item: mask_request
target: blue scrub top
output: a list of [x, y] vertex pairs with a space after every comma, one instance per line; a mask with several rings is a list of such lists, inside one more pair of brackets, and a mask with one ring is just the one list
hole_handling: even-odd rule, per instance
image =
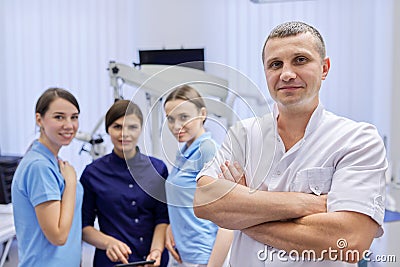
[[[168, 175], [168, 170], [166, 166], [161, 160], [141, 154], [137, 147], [137, 153], [133, 158], [126, 161], [118, 156], [113, 152], [95, 161], [87, 166], [83, 172], [80, 180], [84, 188], [84, 198], [82, 210], [82, 227], [94, 225], [95, 218], [98, 217], [100, 231], [125, 243], [131, 248], [132, 252], [129, 258], [129, 262], [145, 260], [150, 251], [154, 230], [157, 224], [169, 223], [167, 206], [165, 199], [165, 180]], [[104, 250], [96, 249], [93, 266], [110, 267], [116, 264], [108, 259]], [[164, 250], [161, 266], [166, 266], [168, 262], [168, 253]]]
[[217, 150], [217, 146], [210, 133], [206, 132], [199, 137], [188, 147], [185, 145], [177, 154], [175, 163], [170, 175], [168, 177], [166, 187], [168, 206], [172, 231], [177, 248], [182, 260], [185, 262], [195, 264], [207, 264], [214, 244], [218, 226], [210, 221], [196, 217], [193, 210], [193, 202], [196, 185], [196, 176], [207, 162], [212, 160]]
[[79, 267], [81, 259], [81, 210], [83, 190], [79, 181], [76, 186], [76, 200], [73, 221], [67, 241], [63, 246], [56, 246], [50, 243], [43, 233], [37, 219], [34, 207], [42, 203], [53, 200], [61, 200], [65, 185], [63, 176], [60, 173], [57, 159], [46, 146], [35, 140], [19, 164], [13, 178], [12, 187], [12, 199], [14, 214], [14, 220], [18, 245], [19, 267], [45, 267], [64, 266]]

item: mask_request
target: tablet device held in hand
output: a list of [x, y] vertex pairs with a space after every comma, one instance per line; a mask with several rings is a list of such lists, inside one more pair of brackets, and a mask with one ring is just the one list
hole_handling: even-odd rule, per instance
[[155, 260], [148, 260], [144, 261], [138, 261], [125, 264], [118, 264], [113, 267], [128, 267], [139, 266], [143, 266], [147, 264], [154, 264], [155, 262]]

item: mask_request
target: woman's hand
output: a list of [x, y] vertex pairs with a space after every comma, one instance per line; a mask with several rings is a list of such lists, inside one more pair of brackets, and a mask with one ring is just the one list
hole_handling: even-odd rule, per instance
[[171, 228], [171, 227], [169, 224], [166, 230], [166, 247], [173, 257], [174, 259], [180, 263], [182, 263], [182, 261], [178, 252], [176, 249], [176, 246]]
[[113, 262], [119, 262], [119, 261], [125, 264], [129, 263], [128, 262], [129, 254], [131, 254], [132, 253], [130, 248], [124, 243], [112, 237], [111, 236], [108, 242], [107, 241], [106, 250], [106, 254], [109, 259]]
[[62, 161], [60, 158], [58, 161], [60, 171], [65, 180], [65, 183], [68, 185], [76, 185], [77, 181], [77, 178], [75, 170], [72, 165], [68, 164], [70, 163], [66, 161]]
[[145, 265], [145, 267], [158, 266], [160, 266], [161, 262], [162, 251], [159, 249], [152, 249], [146, 259], [147, 260], [155, 260], [155, 263], [154, 263], [150, 265]]

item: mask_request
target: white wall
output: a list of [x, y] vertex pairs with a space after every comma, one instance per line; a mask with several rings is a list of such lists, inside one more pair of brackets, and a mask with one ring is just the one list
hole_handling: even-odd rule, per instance
[[400, 97], [400, 90], [399, 86], [400, 82], [400, 20], [400, 4], [399, 0], [394, 2], [393, 31], [394, 40], [393, 45], [393, 58], [392, 56], [393, 77], [392, 82], [393, 86], [391, 100], [391, 134], [392, 138], [390, 141], [391, 149], [390, 153], [392, 164], [393, 169], [392, 171], [394, 180], [400, 185], [400, 107], [399, 103]]
[[[320, 30], [326, 41], [328, 54], [331, 58], [332, 68], [322, 90], [322, 101], [328, 109], [356, 120], [368, 121], [377, 125], [381, 134], [390, 137], [391, 120], [392, 60], [393, 0], [318, 0], [301, 2], [265, 4], [255, 4], [247, 0], [102, 0], [35, 0], [1, 0], [0, 5], [0, 63], [1, 96], [0, 101], [0, 146], [3, 154], [22, 154], [35, 136], [34, 115], [35, 101], [43, 90], [51, 86], [60, 86], [71, 90], [77, 97], [81, 106], [81, 131], [90, 131], [113, 101], [113, 92], [110, 86], [106, 69], [110, 60], [126, 63], [138, 62], [138, 49], [185, 48], [205, 47], [206, 60], [225, 64], [240, 71], [254, 81], [265, 94], [266, 90], [260, 55], [265, 37], [276, 24], [290, 20], [300, 20], [310, 23]], [[82, 143], [74, 141], [72, 146], [62, 151], [63, 156], [73, 162], [79, 172], [91, 159], [86, 155], [78, 155]], [[126, 89], [128, 99], [134, 90]], [[239, 92], [245, 92], [247, 88], [238, 88]], [[142, 107], [146, 110], [146, 102], [141, 102]]]

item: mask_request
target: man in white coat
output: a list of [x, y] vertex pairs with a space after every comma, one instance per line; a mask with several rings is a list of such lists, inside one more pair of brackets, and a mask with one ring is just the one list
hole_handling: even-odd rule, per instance
[[230, 129], [224, 142], [213, 161], [206, 165], [198, 177], [194, 206], [195, 214], [199, 217], [211, 220], [221, 227], [236, 230], [231, 253], [230, 266], [296, 266], [354, 266], [364, 256], [370, 256], [369, 249], [373, 238], [381, 235], [384, 215], [386, 156], [384, 145], [375, 127], [366, 123], [359, 123], [333, 114], [325, 110], [319, 99], [320, 86], [330, 70], [330, 61], [326, 54], [323, 38], [315, 28], [302, 22], [288, 22], [278, 26], [271, 32], [264, 45], [262, 56], [268, 89], [275, 102], [273, 112], [262, 117], [240, 121]]

